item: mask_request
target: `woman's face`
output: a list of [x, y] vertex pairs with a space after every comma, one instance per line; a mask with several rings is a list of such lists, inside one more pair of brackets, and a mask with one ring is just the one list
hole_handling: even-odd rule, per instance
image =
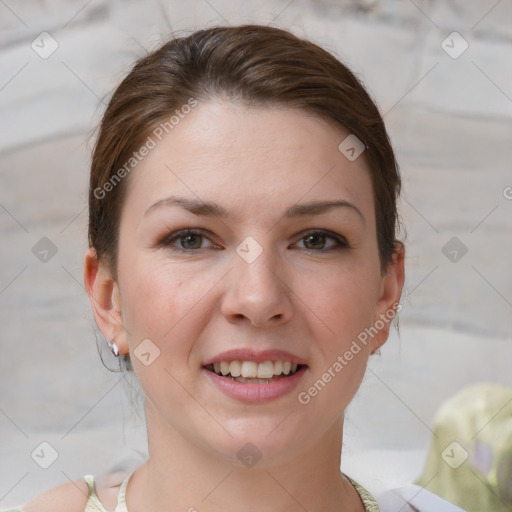
[[[252, 108], [220, 100], [200, 104], [151, 150], [130, 176], [120, 222], [118, 279], [113, 288], [111, 318], [117, 315], [121, 325], [100, 326], [108, 339], [115, 339], [123, 353], [129, 351], [136, 374], [145, 394], [150, 438], [153, 430], [166, 431], [210, 452], [243, 464], [244, 451], [258, 450], [262, 463], [272, 464], [313, 448], [339, 430], [345, 409], [361, 382], [369, 354], [385, 341], [402, 285], [402, 258], [391, 265], [386, 276], [381, 276], [371, 179], [363, 155], [351, 162], [337, 148], [349, 134], [304, 111], [288, 109]], [[377, 335], [362, 334], [381, 318]], [[338, 206], [321, 206], [327, 202], [338, 202]]]

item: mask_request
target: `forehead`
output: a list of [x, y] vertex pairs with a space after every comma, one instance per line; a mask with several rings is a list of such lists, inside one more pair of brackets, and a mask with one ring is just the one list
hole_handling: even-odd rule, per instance
[[200, 104], [177, 123], [159, 140], [153, 133], [154, 146], [131, 174], [125, 204], [129, 203], [131, 211], [145, 212], [152, 204], [171, 195], [177, 195], [218, 202], [242, 216], [261, 215], [277, 208], [282, 209], [298, 201], [342, 199], [355, 203], [365, 216], [372, 217], [373, 205], [371, 181], [364, 157], [350, 161], [339, 151], [338, 146], [350, 133], [304, 110], [269, 107], [251, 107], [226, 101], [211, 101]]

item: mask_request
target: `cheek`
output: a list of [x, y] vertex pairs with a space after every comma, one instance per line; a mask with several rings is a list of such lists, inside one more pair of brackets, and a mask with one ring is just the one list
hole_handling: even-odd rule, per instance
[[[192, 390], [191, 370], [196, 361], [190, 358], [195, 342], [203, 328], [204, 311], [197, 307], [198, 299], [205, 295], [206, 282], [185, 272], [177, 265], [163, 264], [153, 261], [139, 262], [123, 275], [119, 274], [120, 283], [124, 276], [125, 285], [122, 291], [123, 301], [123, 314], [132, 363], [139, 382], [146, 395], [157, 402], [168, 400], [172, 396], [172, 401], [185, 406], [186, 396], [178, 382]], [[144, 359], [143, 354], [151, 354]]]
[[185, 327], [191, 323], [187, 319], [200, 299], [206, 292], [206, 286], [208, 279], [199, 279], [188, 271], [184, 272], [182, 266], [148, 260], [131, 267], [125, 278], [125, 286], [123, 290], [123, 311], [126, 328], [130, 332], [129, 337], [134, 338], [142, 336], [154, 339], [155, 343], [161, 345], [172, 342], [180, 334], [184, 334]]
[[339, 273], [336, 279], [331, 279], [325, 293], [316, 295], [316, 311], [321, 311], [322, 324], [314, 335], [316, 339], [317, 363], [310, 368], [310, 375], [298, 392], [297, 401], [315, 416], [326, 416], [326, 421], [334, 422], [350, 402], [356, 393], [364, 376], [370, 351], [370, 344], [361, 342], [359, 337], [370, 324], [375, 301], [372, 291], [372, 284], [369, 280], [356, 277], [351, 273], [345, 274]]
[[[320, 312], [319, 316], [322, 321], [316, 332], [318, 364], [311, 368], [311, 375], [304, 387], [300, 390], [299, 403], [323, 410], [331, 410], [331, 421], [347, 406], [359, 387], [365, 372], [371, 346], [361, 336], [371, 324], [380, 282], [379, 267], [374, 264], [373, 260], [367, 264], [360, 260], [353, 264], [342, 267], [330, 274], [329, 278], [323, 280], [323, 286], [307, 296], [312, 311]], [[336, 407], [331, 407], [334, 402]]]
[[306, 287], [307, 283], [303, 283], [302, 288], [308, 303], [313, 311], [318, 311], [325, 325], [325, 332], [329, 334], [326, 339], [331, 349], [341, 349], [370, 324], [377, 299], [377, 293], [380, 282], [379, 274], [374, 265], [358, 264], [334, 269], [322, 281], [323, 285], [313, 290]]

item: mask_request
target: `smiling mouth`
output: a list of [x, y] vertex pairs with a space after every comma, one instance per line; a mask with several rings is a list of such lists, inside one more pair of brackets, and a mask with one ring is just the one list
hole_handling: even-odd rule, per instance
[[280, 360], [272, 361], [269, 360], [259, 363], [252, 361], [223, 361], [219, 363], [210, 364], [204, 367], [219, 376], [241, 383], [254, 384], [267, 384], [290, 377], [306, 365], [303, 365]]

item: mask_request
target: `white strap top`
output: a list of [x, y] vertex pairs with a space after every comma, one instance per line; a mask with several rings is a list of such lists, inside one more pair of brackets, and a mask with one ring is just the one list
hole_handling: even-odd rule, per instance
[[[96, 495], [94, 483], [94, 476], [90, 475], [86, 475], [84, 478], [87, 484], [89, 491], [89, 497], [85, 507], [84, 512], [107, 512], [103, 505]], [[125, 478], [120, 487], [118, 497], [118, 501], [115, 512], [128, 512], [126, 505], [126, 488], [131, 474]]]

